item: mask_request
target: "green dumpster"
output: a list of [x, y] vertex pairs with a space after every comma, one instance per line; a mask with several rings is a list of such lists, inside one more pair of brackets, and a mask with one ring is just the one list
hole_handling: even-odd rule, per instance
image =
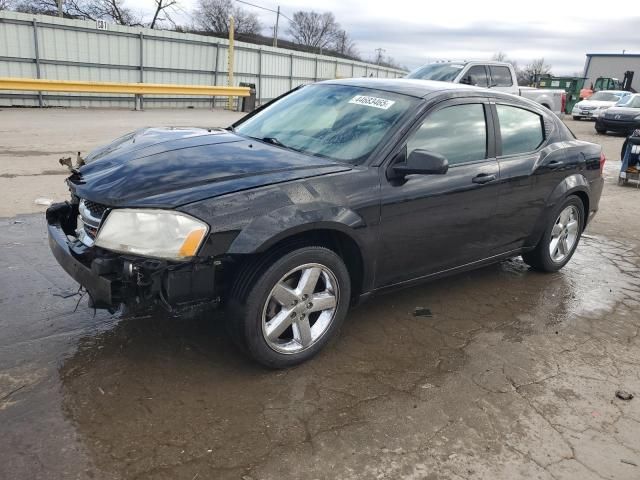
[[580, 91], [584, 86], [587, 77], [579, 77], [561, 76], [557, 77], [551, 76], [544, 76], [540, 78], [538, 88], [559, 89], [563, 89], [567, 94], [564, 114], [565, 113], [571, 113], [574, 106], [580, 99]]

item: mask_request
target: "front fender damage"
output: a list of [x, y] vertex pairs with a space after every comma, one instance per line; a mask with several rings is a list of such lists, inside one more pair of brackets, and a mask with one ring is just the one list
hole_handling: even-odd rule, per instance
[[250, 222], [237, 236], [229, 247], [228, 254], [248, 254], [264, 252], [283, 239], [306, 231], [323, 229], [340, 231], [353, 238], [353, 231], [365, 226], [364, 220], [354, 212], [346, 208], [328, 204], [315, 204], [290, 205], [273, 211]]

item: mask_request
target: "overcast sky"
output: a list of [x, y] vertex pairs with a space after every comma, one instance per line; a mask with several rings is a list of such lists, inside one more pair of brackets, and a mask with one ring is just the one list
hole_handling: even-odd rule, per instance
[[[572, 74], [583, 70], [586, 53], [640, 53], [640, 11], [633, 12], [633, 7], [626, 9], [614, 3], [589, 1], [573, 2], [532, 2], [492, 0], [481, 1], [459, 0], [455, 1], [433, 0], [412, 1], [406, 0], [325, 0], [321, 2], [297, 0], [247, 0], [252, 3], [274, 9], [280, 4], [283, 14], [291, 17], [296, 10], [332, 11], [337, 20], [354, 39], [361, 55], [366, 59], [374, 58], [376, 48], [382, 48], [397, 61], [412, 69], [434, 60], [487, 59], [500, 50], [523, 66], [534, 58], [544, 57], [553, 67], [554, 74]], [[240, 6], [259, 15], [267, 34], [275, 22], [275, 14], [244, 5]], [[181, 6], [180, 23], [192, 23], [186, 13], [192, 10], [198, 0], [178, 0]], [[125, 4], [139, 11], [148, 11], [153, 6], [153, 0], [125, 0]], [[281, 19], [281, 31], [285, 32], [288, 21]]]

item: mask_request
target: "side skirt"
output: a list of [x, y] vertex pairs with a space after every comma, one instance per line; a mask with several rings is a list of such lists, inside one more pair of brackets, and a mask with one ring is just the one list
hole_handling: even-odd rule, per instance
[[500, 261], [520, 255], [525, 250], [521, 249], [516, 249], [504, 253], [441, 271], [407, 280], [393, 284], [380, 287], [368, 292], [361, 294], [354, 306], [357, 306], [380, 294], [384, 294], [412, 286], [428, 282], [463, 272], [472, 270], [500, 262]]

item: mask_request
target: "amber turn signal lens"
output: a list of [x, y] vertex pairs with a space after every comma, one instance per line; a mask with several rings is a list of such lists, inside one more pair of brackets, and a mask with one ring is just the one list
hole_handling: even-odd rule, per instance
[[206, 232], [205, 228], [194, 230], [189, 233], [180, 249], [179, 254], [181, 257], [185, 257], [194, 256], [196, 253]]

